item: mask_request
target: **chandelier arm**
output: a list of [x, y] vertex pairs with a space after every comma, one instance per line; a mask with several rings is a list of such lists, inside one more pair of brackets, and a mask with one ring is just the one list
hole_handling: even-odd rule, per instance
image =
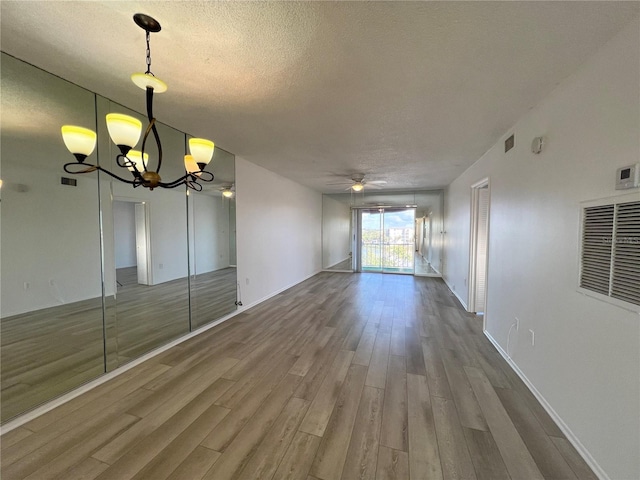
[[[108, 175], [122, 182], [136, 186], [140, 185], [141, 183], [138, 179], [130, 180], [125, 179], [117, 175], [98, 165], [87, 164], [75, 162], [66, 163], [63, 167], [64, 171], [70, 174], [79, 174], [90, 173], [97, 170], [103, 172]], [[73, 171], [68, 168], [73, 165], [80, 165], [88, 167], [80, 171]]]
[[174, 188], [178, 186], [186, 183], [189, 177], [189, 173], [179, 178], [170, 182], [159, 182], [158, 185], [164, 188]]
[[213, 173], [206, 171], [203, 170], [198, 173], [201, 175], [197, 176], [197, 180], [201, 180], [204, 182], [212, 182], [215, 178]]

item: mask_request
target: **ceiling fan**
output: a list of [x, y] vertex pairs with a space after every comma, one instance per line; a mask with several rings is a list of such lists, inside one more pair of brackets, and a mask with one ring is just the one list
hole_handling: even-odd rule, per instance
[[353, 174], [350, 179], [352, 181], [345, 181], [336, 183], [328, 184], [329, 185], [350, 185], [344, 190], [352, 190], [356, 192], [359, 192], [365, 189], [365, 187], [371, 189], [378, 189], [383, 188], [380, 186], [388, 183], [384, 180], [365, 181], [365, 174]]
[[224, 185], [219, 189], [224, 197], [226, 198], [230, 198], [234, 196], [235, 194], [235, 185], [233, 184], [228, 184]]

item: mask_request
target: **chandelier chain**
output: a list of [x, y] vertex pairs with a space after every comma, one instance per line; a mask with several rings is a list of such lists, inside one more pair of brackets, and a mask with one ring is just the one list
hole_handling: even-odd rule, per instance
[[150, 33], [147, 29], [146, 34], [146, 59], [147, 69], [146, 73], [152, 75], [154, 74], [151, 71], [151, 61], [150, 40]]

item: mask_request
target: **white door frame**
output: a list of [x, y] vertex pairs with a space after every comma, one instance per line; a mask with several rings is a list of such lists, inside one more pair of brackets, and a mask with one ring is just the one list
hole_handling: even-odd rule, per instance
[[[139, 198], [120, 196], [112, 196], [112, 206], [115, 201], [137, 204], [143, 204], [144, 206], [145, 219], [144, 219], [146, 235], [146, 267], [147, 285], [153, 285], [153, 279], [152, 258], [150, 232], [151, 232], [150, 225], [150, 202]], [[114, 237], [114, 248], [115, 246], [115, 237], [116, 233], [114, 227], [113, 231]], [[137, 237], [136, 239], [136, 256], [137, 252]], [[136, 232], [137, 230], [137, 224], [136, 226]]]
[[[488, 204], [488, 215], [490, 215], [490, 179], [486, 177], [481, 180], [471, 185], [470, 239], [469, 264], [468, 301], [468, 311], [472, 312], [476, 312], [477, 299], [478, 251], [479, 215], [479, 200], [480, 190], [487, 188], [489, 193]], [[487, 290], [488, 286], [486, 280], [488, 276], [488, 240], [487, 242], [487, 261], [485, 265], [485, 302], [483, 322], [486, 323], [486, 318], [487, 310], [486, 306]], [[489, 237], [489, 227], [487, 224], [487, 241]]]

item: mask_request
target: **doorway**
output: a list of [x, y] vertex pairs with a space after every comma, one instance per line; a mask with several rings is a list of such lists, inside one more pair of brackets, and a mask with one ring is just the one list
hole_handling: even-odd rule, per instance
[[415, 208], [385, 208], [380, 207], [371, 209], [360, 209], [358, 217], [359, 228], [358, 243], [360, 255], [357, 271], [408, 274], [414, 274], [415, 232]]
[[469, 311], [484, 314], [486, 310], [488, 258], [489, 229], [490, 186], [488, 177], [471, 186], [471, 226], [469, 280]]
[[149, 260], [150, 250], [148, 219], [148, 206], [145, 202], [121, 200], [113, 200], [113, 206], [115, 245], [114, 255], [115, 259], [116, 280], [118, 289], [133, 285], [152, 285]]

